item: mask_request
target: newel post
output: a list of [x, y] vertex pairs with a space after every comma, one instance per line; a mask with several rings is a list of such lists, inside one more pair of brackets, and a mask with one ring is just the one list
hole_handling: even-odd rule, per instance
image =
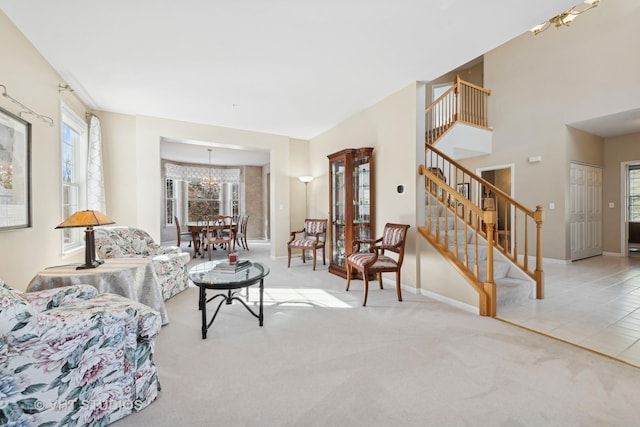
[[536, 268], [534, 273], [536, 282], [536, 299], [544, 299], [544, 273], [542, 267], [542, 233], [543, 213], [542, 206], [538, 205], [534, 214], [534, 219], [536, 223]]
[[497, 214], [494, 207], [490, 207], [484, 211], [484, 216], [483, 220], [486, 226], [487, 254], [487, 275], [486, 280], [484, 283], [484, 289], [487, 300], [484, 308], [481, 303], [480, 312], [481, 315], [495, 317], [496, 315], [496, 286], [494, 280], [493, 249], [494, 245], [494, 234], [497, 217]]

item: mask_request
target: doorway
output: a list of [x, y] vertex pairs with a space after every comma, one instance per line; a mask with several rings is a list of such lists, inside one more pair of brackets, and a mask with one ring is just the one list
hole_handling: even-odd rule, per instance
[[625, 236], [623, 250], [628, 256], [640, 256], [640, 163], [627, 163], [624, 167], [624, 180], [623, 184], [624, 192], [624, 212]]
[[[504, 165], [502, 166], [496, 166], [484, 169], [479, 169], [477, 172], [482, 178], [503, 192], [513, 197], [513, 165]], [[497, 198], [493, 197], [496, 201], [495, 207], [497, 214], [496, 234], [499, 245], [512, 245], [511, 230], [513, 211], [512, 207], [505, 207], [505, 201], [501, 198]], [[482, 186], [480, 195], [483, 199], [492, 197], [492, 192], [488, 187]]]

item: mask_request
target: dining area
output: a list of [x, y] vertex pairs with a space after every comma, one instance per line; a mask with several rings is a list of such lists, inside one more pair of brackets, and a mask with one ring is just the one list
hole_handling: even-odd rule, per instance
[[236, 246], [248, 251], [249, 249], [246, 237], [247, 233], [248, 215], [229, 216], [227, 215], [208, 215], [199, 220], [187, 222], [184, 226], [184, 231], [177, 217], [174, 218], [177, 232], [179, 246], [183, 238], [190, 238], [193, 249], [193, 259], [199, 256], [204, 259], [207, 254], [211, 261], [211, 252], [215, 250], [224, 250], [228, 253], [236, 251]]

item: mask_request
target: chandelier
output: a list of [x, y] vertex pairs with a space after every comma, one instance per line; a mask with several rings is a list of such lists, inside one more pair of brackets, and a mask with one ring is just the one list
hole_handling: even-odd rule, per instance
[[586, 0], [581, 4], [577, 5], [551, 18], [545, 22], [534, 27], [530, 31], [536, 35], [548, 29], [553, 25], [557, 28], [564, 26], [569, 26], [572, 21], [579, 15], [597, 6], [598, 6], [600, 0]]
[[212, 150], [210, 147], [208, 150], [208, 162], [209, 166], [208, 171], [208, 176], [202, 177], [201, 179], [200, 186], [205, 190], [209, 192], [217, 190], [218, 185], [216, 181], [212, 176], [211, 161], [211, 154]]

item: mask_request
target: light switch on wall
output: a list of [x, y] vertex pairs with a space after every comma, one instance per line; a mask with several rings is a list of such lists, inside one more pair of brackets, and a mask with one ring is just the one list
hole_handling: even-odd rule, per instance
[[550, 202], [549, 204], [549, 208], [550, 210], [554, 210], [555, 208], [555, 204], [554, 202]]
[[608, 205], [609, 208], [615, 208], [615, 206], [614, 202], [609, 202]]

